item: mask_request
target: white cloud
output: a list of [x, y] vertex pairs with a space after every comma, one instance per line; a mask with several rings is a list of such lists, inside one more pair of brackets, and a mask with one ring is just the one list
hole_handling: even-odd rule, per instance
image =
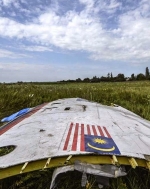
[[53, 76], [55, 76], [52, 74], [52, 77], [50, 76], [51, 74], [49, 73], [53, 73], [54, 73], [54, 69], [53, 67], [49, 65], [37, 64], [30, 64], [24, 63], [18, 62], [20, 63], [0, 63], [0, 72], [1, 70], [0, 80], [1, 82], [5, 81], [6, 82], [26, 81], [41, 81], [43, 80], [48, 81], [49, 79], [53, 80]]
[[13, 54], [11, 51], [0, 49], [0, 58], [6, 57], [10, 57], [11, 58]]
[[93, 9], [97, 10], [96, 12], [101, 10], [104, 11], [108, 12], [112, 10], [113, 9], [115, 9], [121, 6], [122, 4], [123, 3], [116, 1], [118, 0], [103, 0], [99, 1], [95, 0], [79, 0], [80, 3], [86, 6], [86, 9], [90, 10], [88, 11], [93, 11]]
[[80, 3], [86, 5], [86, 8], [89, 9], [93, 8], [94, 6], [95, 1], [93, 0], [79, 0]]
[[16, 0], [1, 0], [1, 2], [4, 6], [8, 6], [12, 3], [17, 1]]
[[16, 58], [22, 58], [29, 57], [29, 56], [25, 54], [15, 53], [14, 52], [2, 49], [0, 49], [0, 58], [13, 58], [11, 59]]
[[109, 9], [113, 9], [121, 6], [121, 3], [115, 0], [111, 0], [109, 5], [108, 8]]
[[[5, 37], [21, 39], [25, 39], [36, 44], [34, 51], [44, 51], [50, 49], [46, 46], [55, 46], [67, 50], [72, 50], [85, 51], [89, 52], [92, 59], [110, 61], [111, 59], [116, 60], [129, 60], [136, 59], [140, 60], [145, 59], [150, 59], [150, 19], [147, 15], [150, 8], [150, 3], [143, 0], [138, 7], [131, 11], [126, 12], [118, 16], [118, 26], [116, 26], [116, 29], [107, 29], [106, 25], [101, 21], [101, 17], [96, 13], [102, 9], [109, 13], [114, 13], [121, 5], [120, 1], [115, 0], [103, 1], [97, 5], [99, 6], [97, 10], [92, 15], [89, 11], [93, 6], [93, 10], [97, 8], [95, 4], [94, 6], [95, 0], [80, 0], [80, 3], [85, 4], [87, 7], [80, 12], [71, 11], [67, 11], [65, 15], [61, 16], [50, 10], [45, 13], [40, 15], [37, 19], [32, 22], [24, 24], [18, 22], [8, 18], [0, 17], [0, 36]], [[33, 50], [33, 47], [29, 47], [25, 50]], [[47, 47], [39, 47], [40, 45], [45, 46]]]
[[49, 51], [51, 51], [49, 52], [54, 51], [48, 47], [42, 46], [22, 46], [21, 48], [27, 51], [40, 52]]

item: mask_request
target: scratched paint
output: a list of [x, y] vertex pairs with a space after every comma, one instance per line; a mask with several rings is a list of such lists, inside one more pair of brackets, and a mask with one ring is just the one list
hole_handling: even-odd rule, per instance
[[[0, 157], [0, 168], [6, 167], [45, 158], [61, 156], [67, 155], [97, 153], [97, 151], [87, 150], [87, 143], [89, 148], [106, 150], [105, 153], [112, 153], [118, 155], [128, 156], [140, 158], [145, 158], [144, 155], [150, 155], [150, 134], [150, 122], [119, 106], [117, 107], [111, 107], [84, 100], [79, 100], [76, 98], [72, 98], [68, 99], [60, 99], [46, 104], [33, 113], [21, 120], [19, 118], [14, 121], [16, 121], [14, 126], [7, 129], [3, 133], [1, 128], [0, 147], [13, 145], [17, 147], [11, 153]], [[88, 142], [86, 136], [91, 136], [91, 141]], [[70, 107], [70, 110], [64, 111], [65, 107]], [[84, 112], [82, 106], [86, 106], [86, 110]], [[106, 149], [105, 142], [109, 143]], [[100, 146], [101, 142], [104, 146]], [[12, 123], [7, 124], [11, 125]]]

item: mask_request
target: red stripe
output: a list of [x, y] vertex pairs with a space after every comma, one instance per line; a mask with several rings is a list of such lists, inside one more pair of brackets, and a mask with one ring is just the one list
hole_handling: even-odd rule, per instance
[[91, 133], [89, 125], [87, 125], [87, 129], [88, 135], [91, 135]]
[[73, 123], [71, 123], [70, 126], [66, 140], [64, 146], [63, 150], [67, 150], [68, 145], [70, 138], [71, 133], [72, 131]]
[[107, 130], [106, 127], [103, 127], [105, 131], [105, 133], [106, 133], [108, 138], [111, 138], [111, 136]]
[[30, 110], [32, 111], [24, 115], [19, 118], [18, 118], [11, 122], [6, 125], [0, 129], [0, 135], [1, 135], [16, 125], [25, 119], [29, 117], [35, 113], [43, 107], [49, 103], [45, 103], [41, 105], [36, 107], [32, 110]]
[[72, 146], [72, 151], [76, 151], [77, 146], [77, 142], [78, 134], [79, 123], [76, 123], [74, 135]]
[[93, 132], [96, 137], [98, 135], [96, 129], [95, 130], [95, 125], [92, 125]]
[[80, 149], [81, 151], [85, 151], [85, 147], [84, 138], [84, 124], [81, 124], [81, 136]]
[[98, 129], [101, 136], [104, 136], [104, 134], [100, 126], [98, 126]]

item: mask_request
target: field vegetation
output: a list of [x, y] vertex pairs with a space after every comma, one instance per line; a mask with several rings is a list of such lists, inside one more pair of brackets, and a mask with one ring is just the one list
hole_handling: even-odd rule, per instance
[[[0, 119], [10, 115], [15, 112], [21, 109], [28, 107], [33, 107], [37, 105], [41, 104], [45, 102], [49, 102], [57, 99], [66, 98], [78, 97], [93, 101], [107, 105], [111, 105], [111, 103], [117, 104], [135, 113], [148, 120], [150, 120], [150, 81], [140, 81], [116, 82], [84, 83], [57, 83], [53, 84], [49, 83], [45, 84], [36, 83], [6, 84], [0, 84]], [[0, 183], [0, 189], [48, 189], [51, 181], [52, 170], [48, 170], [46, 171], [40, 171], [21, 175], [1, 180]], [[111, 179], [110, 183], [110, 187], [106, 187], [104, 188], [117, 189], [150, 189], [150, 178], [148, 170], [137, 168], [134, 170], [129, 167], [127, 168], [128, 176], [121, 178], [115, 179]], [[66, 175], [61, 178], [58, 188], [61, 189], [81, 189], [80, 180], [76, 174], [74, 175]], [[95, 186], [95, 182], [94, 178], [90, 177], [89, 179], [90, 183], [89, 188], [94, 189], [99, 189]]]

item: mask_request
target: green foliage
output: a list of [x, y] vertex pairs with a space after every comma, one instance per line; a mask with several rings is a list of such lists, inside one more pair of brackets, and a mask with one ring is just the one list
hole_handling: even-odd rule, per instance
[[51, 178], [53, 170], [49, 170], [45, 171], [38, 171], [26, 174], [20, 175], [13, 177], [8, 178], [1, 180], [0, 181], [0, 189], [35, 189], [49, 189], [51, 180]]
[[149, 69], [150, 68], [146, 67], [145, 74], [146, 79], [149, 79], [150, 75]]
[[126, 108], [147, 119], [150, 120], [150, 107], [149, 109], [150, 101], [150, 81], [144, 81], [142, 82], [123, 82], [107, 83], [109, 82], [103, 83], [84, 83], [53, 84], [46, 85], [26, 84], [22, 84], [6, 85], [4, 84], [0, 85], [0, 119], [26, 107], [32, 107], [38, 105], [42, 103], [51, 101], [62, 98], [70, 98], [75, 97], [86, 98], [84, 99], [95, 101], [103, 104], [110, 105], [111, 103], [115, 103]]
[[0, 156], [2, 156], [8, 154], [14, 150], [15, 148], [15, 146], [8, 146], [4, 147], [0, 147]]
[[58, 81], [61, 82], [65, 83], [76, 82], [90, 82], [94, 83], [103, 82], [122, 82], [127, 80], [134, 81], [150, 80], [150, 74], [149, 69], [147, 66], [145, 70], [145, 75], [142, 73], [137, 74], [137, 76], [134, 75], [134, 72], [129, 79], [129, 77], [125, 77], [125, 76], [123, 73], [119, 73], [116, 77], [113, 77], [112, 72], [107, 74], [107, 78], [106, 76], [101, 76], [101, 78], [97, 77], [98, 76], [93, 76], [93, 78], [89, 79], [91, 78], [85, 78], [82, 80], [79, 78], [75, 80], [69, 80], [71, 79], [64, 81], [66, 80]]
[[[50, 84], [45, 85], [35, 84], [25, 84], [21, 83], [12, 85], [0, 84], [0, 119], [9, 115], [21, 109], [28, 107], [33, 107], [37, 105], [41, 104], [45, 102], [49, 102], [57, 99], [78, 97], [97, 102], [107, 105], [114, 103], [119, 105], [132, 111], [146, 119], [150, 120], [150, 81], [145, 81], [141, 82], [130, 82], [98, 83], [86, 83]], [[0, 189], [34, 189], [32, 188], [41, 189], [48, 189], [50, 185], [51, 178], [53, 170], [49, 170], [45, 171], [38, 171], [31, 173], [16, 176], [1, 180], [0, 183]], [[127, 176], [122, 178], [114, 179], [110, 179], [110, 187], [104, 187], [104, 189], [150, 189], [150, 180], [149, 171], [142, 169], [134, 169], [129, 168]], [[81, 175], [79, 174], [65, 174], [59, 181], [57, 188], [62, 189], [80, 189]], [[98, 189], [94, 177], [89, 177], [89, 183], [90, 181], [89, 189]]]
[[137, 75], [136, 79], [139, 80], [145, 80], [146, 78], [144, 74], [141, 73]]

